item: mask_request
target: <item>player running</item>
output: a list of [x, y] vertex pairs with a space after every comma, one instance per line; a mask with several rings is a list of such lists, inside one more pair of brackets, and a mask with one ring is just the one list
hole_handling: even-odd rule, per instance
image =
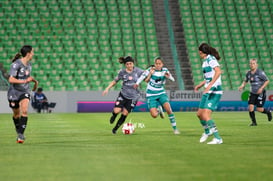
[[115, 134], [119, 128], [125, 121], [125, 120], [128, 115], [136, 105], [140, 97], [140, 93], [138, 89], [136, 89], [133, 87], [137, 80], [141, 75], [144, 71], [139, 68], [134, 66], [134, 60], [132, 57], [128, 56], [126, 57], [120, 57], [119, 60], [120, 63], [125, 65], [125, 69], [120, 70], [118, 74], [115, 78], [102, 93], [103, 96], [107, 94], [108, 94], [110, 88], [114, 86], [121, 80], [123, 81], [121, 90], [116, 100], [114, 108], [112, 112], [112, 115], [110, 119], [110, 124], [114, 123], [115, 120], [118, 114], [121, 113], [121, 115], [118, 121], [115, 126], [112, 130], [112, 133]]
[[248, 105], [249, 115], [252, 121], [253, 122], [249, 125], [252, 126], [257, 126], [257, 124], [255, 116], [254, 106], [256, 105], [257, 107], [257, 111], [267, 115], [269, 121], [273, 120], [272, 119], [272, 115], [271, 110], [267, 109], [263, 107], [266, 100], [266, 92], [265, 87], [269, 84], [269, 80], [264, 71], [258, 69], [257, 59], [251, 59], [249, 62], [250, 70], [247, 72], [246, 77], [242, 84], [239, 88], [239, 91], [243, 91], [242, 90], [249, 81], [251, 85], [251, 90], [248, 101]]
[[151, 117], [156, 118], [159, 114], [161, 118], [164, 118], [164, 113], [162, 107], [166, 110], [169, 119], [174, 132], [174, 134], [180, 134], [179, 130], [177, 128], [176, 121], [174, 113], [173, 113], [170, 105], [168, 96], [167, 95], [164, 87], [165, 85], [166, 79], [168, 79], [172, 81], [176, 81], [175, 80], [169, 71], [166, 67], [162, 67], [164, 66], [162, 58], [158, 57], [157, 56], [154, 60], [154, 65], [147, 69], [137, 81], [134, 87], [137, 88], [141, 82], [145, 79], [145, 80], [148, 84], [147, 85], [146, 92], [146, 96], [149, 110], [150, 110]]

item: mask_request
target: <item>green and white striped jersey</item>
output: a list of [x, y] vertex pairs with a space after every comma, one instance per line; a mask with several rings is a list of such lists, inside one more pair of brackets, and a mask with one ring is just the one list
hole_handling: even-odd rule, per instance
[[[215, 73], [214, 67], [220, 67], [220, 66], [217, 60], [214, 56], [210, 55], [208, 55], [204, 60], [202, 66], [203, 71], [204, 75], [204, 80], [205, 78], [206, 82], [204, 86], [207, 87], [211, 81]], [[223, 94], [222, 87], [221, 75], [215, 82], [209, 92], [209, 93], [222, 94]]]
[[[146, 97], [161, 95], [162, 94], [166, 94], [165, 88], [164, 88], [166, 80], [165, 74], [167, 73], [171, 75], [169, 76], [174, 80], [171, 74], [167, 68], [164, 67], [160, 70], [155, 70], [153, 74], [152, 74], [147, 86], [146, 91]], [[143, 72], [142, 76], [138, 79], [137, 84], [138, 84], [148, 76], [151, 68], [149, 68]]]

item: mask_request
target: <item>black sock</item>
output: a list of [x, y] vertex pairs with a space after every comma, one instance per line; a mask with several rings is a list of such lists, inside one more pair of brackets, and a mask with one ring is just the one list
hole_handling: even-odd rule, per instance
[[112, 115], [110, 119], [110, 124], [112, 124], [115, 120], [118, 114], [119, 113], [114, 113], [114, 112], [113, 110]]
[[122, 114], [118, 121], [115, 127], [114, 128], [115, 131], [118, 130], [118, 129], [124, 122], [127, 116], [123, 115]]
[[29, 117], [25, 117], [21, 116], [20, 123], [19, 133], [24, 134], [25, 129], [26, 129], [28, 118]]
[[115, 118], [116, 118], [118, 114], [113, 112], [112, 113], [111, 119], [115, 120]]
[[266, 114], [270, 112], [270, 111], [264, 108], [264, 111], [262, 113]]
[[14, 118], [13, 116], [13, 120], [16, 131], [18, 134], [20, 127], [20, 118]]
[[249, 115], [253, 123], [256, 123], [255, 112], [253, 111], [248, 113], [250, 114]]

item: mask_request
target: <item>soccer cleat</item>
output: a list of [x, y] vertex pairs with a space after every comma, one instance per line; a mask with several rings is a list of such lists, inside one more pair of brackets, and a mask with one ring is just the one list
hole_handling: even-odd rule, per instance
[[177, 129], [175, 129], [174, 132], [175, 135], [179, 135], [180, 133], [181, 132]]
[[116, 130], [114, 129], [112, 129], [112, 134], [116, 134]]
[[213, 130], [215, 129], [211, 128], [213, 129], [210, 129], [208, 134], [204, 133], [202, 135], [200, 139], [200, 143], [202, 143], [206, 141], [209, 136], [213, 134]]
[[272, 114], [271, 110], [267, 113], [268, 119], [268, 121], [271, 121], [272, 119]]
[[24, 140], [19, 138], [18, 137], [16, 142], [19, 143], [23, 144], [24, 142]]
[[257, 123], [252, 123], [248, 126], [257, 126]]
[[20, 133], [18, 133], [17, 139], [16, 142], [18, 143], [22, 143], [20, 144], [24, 143], [25, 139], [24, 135]]
[[223, 142], [223, 140], [222, 139], [212, 138], [214, 139], [206, 144], [222, 144]]
[[200, 139], [200, 143], [202, 143], [206, 141], [210, 135], [210, 134], [203, 133]]
[[161, 118], [164, 119], [165, 115], [164, 117], [164, 112], [162, 106], [158, 106], [158, 111]]

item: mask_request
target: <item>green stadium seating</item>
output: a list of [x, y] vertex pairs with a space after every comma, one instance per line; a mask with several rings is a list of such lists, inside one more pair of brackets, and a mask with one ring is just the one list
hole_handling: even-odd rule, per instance
[[[0, 32], [3, 53], [1, 53], [1, 61], [8, 70], [10, 63], [10, 56], [14, 55], [20, 47], [14, 47], [14, 41], [17, 45], [28, 43], [32, 45], [35, 49], [35, 58], [33, 66], [33, 75], [38, 77], [41, 81], [40, 84], [46, 90], [102, 90], [116, 74], [118, 70], [122, 67], [117, 61], [118, 57], [129, 55], [135, 57], [140, 66], [145, 66], [149, 64], [149, 58], [159, 54], [153, 19], [152, 5], [150, 0], [140, 1], [115, 0], [103, 1], [89, 1], [55, 0], [49, 1], [39, 0], [35, 1], [31, 0], [17, 1], [5, 0], [1, 3], [0, 16], [1, 21]], [[101, 71], [110, 75], [101, 77], [104, 79], [95, 82], [96, 84], [91, 83], [94, 75], [98, 75]], [[71, 78], [76, 79], [69, 84], [67, 78]], [[53, 83], [55, 78], [58, 79], [59, 83]], [[7, 34], [5, 29], [12, 29]], [[144, 40], [149, 36], [150, 40]], [[107, 68], [110, 64], [111, 69]], [[118, 85], [116, 89], [121, 88]]]
[[[248, 1], [240, 0], [233, 1], [233, 0], [218, 1], [206, 0], [179, 0], [181, 19], [184, 28], [186, 43], [193, 72], [194, 81], [199, 81], [200, 73], [197, 69], [196, 62], [200, 59], [198, 54], [194, 53], [197, 49], [200, 42], [203, 41], [207, 42], [218, 49], [222, 58], [221, 66], [223, 71], [223, 85], [224, 89], [236, 90], [244, 78], [246, 72], [249, 68], [249, 58], [259, 58], [259, 66], [266, 71], [269, 76], [273, 76], [272, 71], [273, 70], [267, 67], [272, 67], [272, 49], [273, 27], [271, 18], [272, 6], [272, 1], [268, 0], [259, 0], [261, 1], [249, 0]], [[273, 83], [270, 83], [269, 88], [273, 88]]]
[[[24, 0], [20, 1], [4, 0], [1, 3], [0, 13], [1, 61], [6, 69], [9, 69], [11, 59], [18, 50], [22, 44], [31, 44], [35, 49], [35, 57], [33, 61], [33, 75], [37, 76], [45, 90], [102, 90], [113, 78], [122, 66], [117, 61], [117, 57], [128, 55], [133, 56], [136, 60], [136, 65], [142, 68], [146, 68], [152, 59], [159, 54], [151, 0], [138, 0], [134, 1], [122, 0], [93, 1], [85, 0], [80, 1], [66, 0], [53, 0], [49, 1], [41, 0]], [[194, 82], [203, 79], [200, 75], [200, 60], [197, 49], [198, 45], [203, 42], [207, 42], [218, 49], [222, 57], [221, 66], [225, 80], [223, 84], [226, 89], [235, 89], [248, 69], [248, 62], [250, 58], [258, 58], [260, 67], [272, 75], [273, 24], [272, 20], [273, 4], [272, 0], [226, 0], [222, 1], [204, 0], [179, 0], [181, 20], [183, 24], [187, 49], [193, 72]], [[100, 81], [93, 81], [95, 75], [99, 77]], [[72, 76], [72, 81], [68, 82], [68, 75]], [[59, 84], [53, 83], [55, 79], [59, 79]], [[233, 77], [234, 72], [238, 73], [238, 77]], [[238, 81], [230, 81], [234, 78], [238, 78]], [[268, 87], [273, 88], [273, 81]], [[119, 89], [120, 85], [114, 88]]]

